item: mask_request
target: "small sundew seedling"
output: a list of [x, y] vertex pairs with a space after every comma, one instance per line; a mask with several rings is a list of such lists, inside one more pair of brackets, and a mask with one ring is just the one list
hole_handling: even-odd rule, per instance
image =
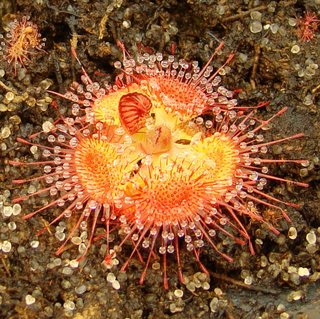
[[[122, 265], [121, 270], [125, 271], [133, 258], [138, 257], [144, 265], [140, 280], [142, 285], [149, 268], [161, 259], [165, 288], [168, 288], [167, 262], [175, 261], [180, 282], [184, 282], [180, 252], [183, 248], [192, 254], [204, 273], [209, 274], [201, 260], [201, 252], [205, 245], [212, 248], [221, 256], [231, 262], [233, 258], [227, 254], [221, 244], [222, 240], [247, 245], [253, 255], [254, 249], [246, 226], [248, 221], [264, 223], [274, 234], [280, 234], [271, 221], [262, 214], [267, 209], [277, 212], [277, 216], [290, 220], [282, 206], [299, 206], [274, 197], [264, 190], [268, 179], [307, 188], [305, 183], [273, 176], [268, 171], [268, 166], [286, 163], [308, 165], [306, 161], [267, 158], [268, 147], [301, 137], [301, 133], [270, 141], [264, 141], [263, 132], [274, 119], [286, 112], [285, 107], [265, 120], [258, 119], [255, 114], [257, 108], [265, 106], [266, 102], [254, 107], [239, 106], [233, 92], [221, 85], [220, 70], [232, 59], [232, 54], [223, 66], [215, 70], [210, 65], [213, 58], [223, 48], [221, 43], [204, 67], [199, 67], [198, 62], [187, 63], [172, 56], [165, 57], [160, 53], [153, 55], [145, 54], [133, 59], [123, 48], [124, 60], [116, 62], [115, 67], [121, 72], [114, 84], [102, 84], [92, 81], [83, 68], [82, 83], [74, 82], [66, 94], [53, 93], [72, 102], [70, 118], [61, 116], [44, 134], [47, 138], [47, 143], [32, 140], [37, 134], [27, 140], [19, 138], [19, 142], [42, 149], [44, 160], [24, 163], [18, 159], [11, 161], [11, 165], [43, 167], [38, 175], [30, 179], [14, 180], [15, 184], [30, 182], [44, 182], [41, 188], [34, 193], [16, 198], [15, 203], [33, 196], [48, 194], [48, 204], [26, 215], [26, 219], [55, 206], [65, 207], [56, 211], [56, 217], [51, 224], [63, 218], [70, 218], [69, 231], [57, 253], [61, 253], [69, 242], [78, 245], [81, 257], [86, 254], [94, 237], [94, 231], [98, 223], [104, 225], [106, 231], [99, 238], [105, 238], [107, 247], [105, 261], [107, 268], [112, 268], [115, 255], [125, 254], [125, 248], [131, 242], [131, 253], [126, 257], [121, 255]], [[111, 230], [119, 230], [120, 241], [110, 248]]]
[[298, 36], [304, 41], [311, 41], [314, 37], [314, 35], [318, 28], [320, 21], [315, 13], [308, 11], [304, 14], [304, 16], [299, 19], [298, 20], [298, 28], [297, 33], [298, 31]]
[[41, 38], [41, 34], [39, 32], [38, 27], [34, 22], [29, 21], [30, 17], [24, 16], [19, 20], [15, 20], [9, 24], [9, 30], [5, 36], [0, 35], [1, 45], [0, 49], [0, 53], [3, 57], [3, 60], [6, 61], [9, 66], [13, 67], [16, 76], [18, 66], [19, 67], [25, 66], [31, 59], [33, 55], [38, 51], [44, 51], [43, 48], [45, 45], [46, 38]]

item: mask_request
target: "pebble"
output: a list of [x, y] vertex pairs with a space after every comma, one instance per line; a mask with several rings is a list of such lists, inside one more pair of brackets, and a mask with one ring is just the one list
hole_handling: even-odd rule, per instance
[[61, 258], [55, 258], [53, 261], [53, 263], [56, 267], [61, 265], [62, 263], [62, 262]]
[[310, 281], [314, 282], [320, 279], [320, 273], [319, 272], [315, 272], [309, 277]]
[[270, 29], [273, 34], [276, 34], [277, 33], [279, 29], [279, 25], [275, 23], [274, 23], [270, 25]]
[[291, 18], [291, 16], [288, 20], [288, 24], [291, 26], [296, 26], [297, 22], [298, 21], [294, 18]]
[[13, 207], [13, 215], [15, 216], [20, 214], [21, 212], [21, 205], [19, 204], [14, 204]]
[[13, 100], [15, 96], [13, 92], [8, 92], [5, 94], [5, 98], [9, 101], [12, 101]]
[[69, 264], [71, 266], [69, 267], [76, 268], [79, 266], [79, 262], [78, 261], [74, 259], [75, 260], [71, 260]]
[[307, 240], [309, 244], [314, 245], [316, 242], [317, 238], [315, 233], [313, 232], [315, 231], [313, 231], [309, 232], [306, 236], [306, 240]]
[[30, 246], [33, 248], [37, 248], [39, 245], [39, 241], [35, 240], [34, 240], [30, 242]]
[[261, 32], [263, 28], [261, 22], [256, 20], [250, 23], [250, 31], [255, 34], [256, 33], [257, 33]]
[[12, 221], [8, 223], [8, 228], [12, 231], [14, 231], [17, 227], [15, 222]]
[[81, 285], [75, 288], [75, 292], [78, 294], [83, 294], [86, 290], [87, 289], [85, 285]]
[[35, 190], [37, 190], [35, 186], [31, 184], [28, 188], [27, 192], [29, 193], [27, 194], [32, 194], [33, 193], [37, 191]]
[[53, 315], [53, 309], [51, 307], [47, 306], [44, 308], [44, 311], [47, 317], [52, 317]]
[[244, 283], [247, 285], [251, 285], [253, 282], [253, 277], [251, 276], [247, 276], [246, 278], [245, 276]]
[[297, 45], [293, 45], [291, 48], [291, 52], [294, 54], [296, 54], [300, 52], [300, 47]]
[[121, 289], [120, 288], [120, 284], [118, 280], [116, 280], [112, 283], [112, 287], [117, 290]]
[[288, 269], [288, 273], [297, 273], [297, 268], [293, 266], [289, 266]]
[[304, 99], [303, 102], [304, 105], [308, 106], [313, 104], [313, 95], [309, 94], [307, 94]]
[[217, 296], [222, 296], [223, 295], [223, 291], [219, 288], [216, 288], [215, 287], [214, 292]]
[[80, 245], [82, 241], [83, 240], [79, 237], [73, 237], [72, 236], [71, 241], [74, 245]]
[[288, 237], [293, 240], [297, 238], [297, 231], [295, 227], [290, 227], [288, 231]]
[[73, 270], [69, 267], [65, 267], [62, 269], [62, 273], [65, 275], [72, 275], [73, 274]]
[[107, 277], [107, 281], [111, 283], [112, 283], [116, 280], [116, 276], [112, 273], [108, 273]]
[[196, 287], [194, 283], [193, 282], [189, 282], [186, 286], [186, 287], [189, 291], [194, 292], [196, 289]]
[[45, 133], [47, 133], [54, 129], [54, 126], [50, 121], [46, 121], [42, 124], [42, 128]]
[[55, 236], [59, 241], [63, 241], [64, 240], [66, 236], [65, 233], [57, 232], [56, 231]]
[[13, 213], [13, 208], [10, 206], [6, 206], [3, 208], [3, 212], [2, 213], [4, 217], [10, 217]]
[[301, 299], [303, 296], [303, 292], [300, 290], [296, 291], [292, 291], [288, 296], [287, 299], [289, 302], [293, 301], [297, 301]]
[[298, 271], [298, 275], [301, 277], [308, 277], [310, 274], [310, 272], [308, 268], [303, 267], [299, 267]]
[[308, 244], [307, 246], [306, 244], [306, 249], [308, 253], [312, 254], [316, 253], [318, 249], [316, 245], [314, 244]]
[[68, 300], [64, 302], [63, 306], [65, 310], [70, 311], [74, 310], [75, 308], [75, 303], [72, 301]]
[[219, 299], [216, 297], [214, 297], [211, 301], [209, 305], [210, 307], [211, 312], [213, 312], [213, 313], [217, 311], [218, 306], [219, 302]]
[[77, 298], [76, 303], [76, 307], [81, 309], [82, 307], [83, 309], [84, 303], [84, 302], [82, 298]]
[[174, 291], [174, 295], [178, 298], [182, 298], [184, 293], [181, 289], [177, 289]]
[[262, 15], [262, 13], [258, 11], [252, 11], [250, 14], [250, 16], [252, 20], [261, 21]]
[[11, 135], [11, 131], [9, 127], [7, 126], [3, 127], [1, 130], [0, 137], [4, 139], [9, 137]]
[[0, 112], [5, 112], [9, 109], [8, 108], [5, 104], [0, 103]]
[[202, 284], [202, 288], [205, 290], [209, 290], [210, 288], [210, 284], [207, 282], [203, 282]]
[[129, 29], [131, 26], [131, 22], [128, 20], [124, 20], [122, 24], [125, 29]]
[[219, 15], [223, 15], [225, 12], [225, 7], [222, 5], [217, 5], [216, 7], [216, 11]]
[[6, 253], [10, 252], [12, 247], [12, 245], [10, 241], [4, 240], [6, 241], [3, 241], [1, 247], [3, 252]]
[[37, 153], [38, 149], [38, 147], [34, 145], [30, 147], [30, 151], [33, 155]]
[[286, 306], [280, 303], [277, 307], [277, 311], [282, 312], [284, 312], [286, 308], [284, 307]]
[[30, 294], [26, 295], [25, 300], [25, 301], [27, 305], [31, 305], [34, 304], [36, 299], [31, 295]]

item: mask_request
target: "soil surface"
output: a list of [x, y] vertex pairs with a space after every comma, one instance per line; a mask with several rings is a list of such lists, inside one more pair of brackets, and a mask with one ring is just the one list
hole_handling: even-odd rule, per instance
[[[320, 208], [319, 166], [320, 114], [320, 29], [315, 21], [307, 26], [304, 17], [307, 12], [320, 20], [320, 0], [255, 1], [251, 0], [170, 0], [160, 1], [94, 0], [1, 0], [0, 5], [0, 31], [4, 36], [9, 32], [11, 22], [28, 15], [46, 41], [43, 48], [34, 50], [25, 66], [15, 68], [0, 54], [0, 293], [0, 318], [152, 319], [217, 318], [301, 318], [318, 319], [320, 311]], [[164, 290], [162, 272], [151, 268], [143, 286], [138, 283], [143, 266], [135, 259], [124, 274], [116, 267], [113, 271], [121, 287], [113, 286], [110, 274], [101, 264], [105, 247], [98, 241], [91, 248], [86, 260], [78, 268], [72, 263], [77, 253], [73, 246], [57, 257], [55, 253], [60, 241], [55, 237], [55, 224], [50, 232], [37, 237], [37, 232], [51, 221], [59, 209], [53, 209], [23, 221], [22, 216], [46, 204], [46, 196], [33, 197], [17, 206], [11, 200], [26, 193], [30, 185], [11, 184], [12, 178], [27, 178], [37, 171], [29, 167], [16, 167], [8, 164], [8, 160], [35, 160], [40, 157], [36, 150], [17, 142], [17, 137], [27, 138], [31, 134], [41, 131], [45, 122], [57, 118], [57, 110], [51, 103], [57, 101], [61, 112], [65, 112], [69, 104], [47, 92], [47, 89], [64, 93], [72, 81], [80, 80], [81, 68], [70, 53], [72, 45], [87, 73], [96, 81], [114, 81], [116, 73], [113, 64], [122, 57], [119, 39], [133, 57], [139, 52], [173, 54], [188, 61], [197, 60], [203, 66], [220, 42], [224, 42], [223, 52], [215, 58], [212, 65], [219, 68], [233, 52], [235, 57], [226, 67], [222, 82], [228, 89], [239, 90], [239, 104], [253, 106], [266, 101], [271, 103], [258, 110], [258, 117], [266, 119], [284, 107], [289, 108], [265, 133], [266, 139], [271, 140], [303, 132], [305, 137], [289, 141], [269, 150], [269, 158], [308, 159], [310, 163], [305, 167], [289, 163], [272, 167], [272, 175], [309, 183], [308, 189], [284, 183], [269, 183], [266, 191], [284, 201], [299, 204], [301, 208], [285, 207], [292, 223], [266, 213], [267, 218], [277, 227], [281, 234], [277, 237], [259, 223], [247, 224], [257, 254], [251, 255], [247, 246], [234, 245], [230, 249], [235, 262], [229, 264], [208, 247], [203, 249], [201, 261], [210, 272], [210, 279], [201, 273], [197, 262], [189, 258], [190, 254], [181, 251], [184, 276], [191, 285], [178, 283], [175, 261], [168, 262], [169, 290]], [[131, 247], [124, 247], [120, 264], [129, 256]], [[312, 31], [313, 38], [303, 39], [306, 26]]]

